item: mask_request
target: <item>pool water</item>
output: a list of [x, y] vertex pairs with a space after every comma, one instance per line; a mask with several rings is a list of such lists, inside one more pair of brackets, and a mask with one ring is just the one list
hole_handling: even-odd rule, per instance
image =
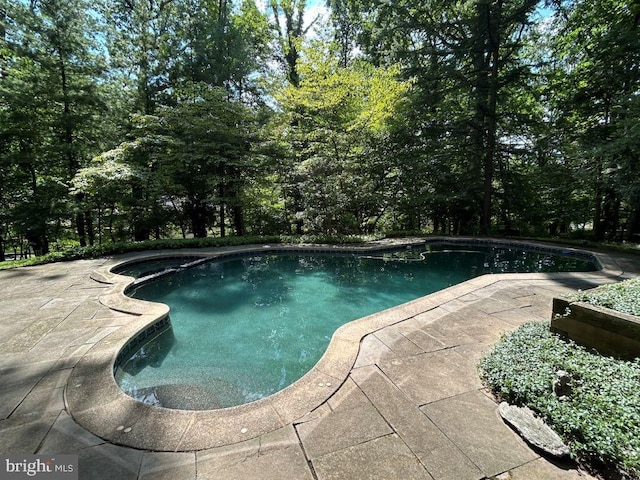
[[307, 373], [324, 353], [335, 330], [345, 323], [426, 295], [485, 273], [573, 271], [595, 270], [595, 266], [587, 261], [571, 257], [492, 247], [476, 247], [429, 246], [395, 252], [356, 255], [300, 254], [262, 254], [209, 262], [175, 272], [138, 286], [129, 294], [135, 298], [164, 303], [170, 306], [171, 327], [144, 345], [129, 358], [122, 361], [116, 371], [116, 379], [122, 390], [137, 399], [159, 406], [197, 410], [229, 407], [257, 400], [283, 389]]

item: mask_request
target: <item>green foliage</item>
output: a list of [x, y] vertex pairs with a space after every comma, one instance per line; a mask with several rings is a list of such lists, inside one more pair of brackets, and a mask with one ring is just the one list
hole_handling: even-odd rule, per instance
[[36, 2], [10, 2], [1, 10], [0, 26], [2, 50], [0, 57], [0, 168], [3, 186], [0, 190], [0, 217], [6, 220], [8, 227], [3, 236], [27, 238], [37, 251], [46, 253], [50, 242], [61, 224], [70, 223], [75, 213], [75, 199], [68, 195], [67, 184], [77, 170], [100, 148], [102, 139], [96, 133], [101, 123], [100, 116], [106, 109], [101, 94], [103, 59], [96, 51], [95, 23], [89, 12], [86, 0], [43, 0]]
[[270, 243], [281, 243], [281, 238], [277, 236], [227, 236], [225, 237], [214, 237], [200, 238], [155, 240], [135, 242], [104, 243], [100, 245], [81, 247], [77, 245], [65, 248], [59, 251], [52, 252], [46, 255], [38, 256], [23, 260], [0, 262], [0, 270], [51, 263], [59, 261], [68, 261], [82, 259], [97, 258], [124, 253], [157, 250], [168, 250], [188, 248], [211, 248], [227, 246], [233, 246]]
[[130, 0], [36, 0], [2, 3], [0, 17], [0, 245], [29, 244], [40, 253], [63, 238], [75, 237], [81, 244], [170, 236], [179, 229], [184, 236], [235, 233], [371, 234], [388, 230], [424, 231], [451, 234], [493, 233], [564, 236], [591, 231], [597, 240], [640, 240], [640, 127], [640, 31], [638, 4], [627, 0], [585, 0], [548, 2], [554, 15], [541, 19], [538, 0], [491, 2], [328, 0], [331, 24], [308, 19], [311, 11], [303, 0]]
[[[591, 352], [571, 342], [566, 342], [550, 332], [548, 322], [525, 324], [512, 333], [505, 336], [480, 363], [479, 368], [484, 382], [499, 397], [513, 404], [526, 405], [536, 412], [557, 432], [565, 439], [574, 457], [598, 468], [613, 468], [639, 479], [640, 472], [640, 359], [632, 362], [618, 360]], [[561, 400], [553, 394], [552, 384], [558, 370], [564, 370], [570, 374], [572, 392], [566, 400]]]
[[556, 118], [556, 134], [562, 139], [558, 144], [566, 160], [573, 168], [576, 178], [590, 198], [595, 236], [598, 240], [620, 240], [624, 224], [626, 240], [633, 240], [640, 232], [640, 192], [636, 179], [639, 173], [637, 160], [640, 144], [633, 132], [637, 125], [639, 103], [635, 92], [640, 81], [640, 73], [635, 67], [640, 59], [640, 33], [637, 4], [624, 0], [584, 0], [562, 6], [562, 14], [557, 17], [554, 27], [559, 34], [552, 37], [550, 56], [556, 59], [549, 77], [554, 93], [550, 102], [552, 118]]
[[397, 118], [402, 116], [405, 96], [411, 87], [411, 82], [400, 81], [398, 67], [376, 67], [364, 61], [352, 62], [348, 67], [342, 67], [333, 47], [316, 43], [305, 49], [303, 59], [298, 65], [300, 79], [298, 87], [291, 85], [283, 91], [279, 99], [286, 111], [273, 128], [274, 134], [281, 142], [287, 158], [281, 169], [281, 181], [289, 187], [285, 191], [292, 199], [291, 205], [306, 233], [343, 234], [367, 233], [374, 229], [381, 216], [392, 201], [397, 187], [394, 178], [395, 165], [388, 151], [388, 138]]
[[331, 245], [354, 244], [360, 244], [364, 242], [371, 241], [382, 238], [381, 236], [365, 235], [337, 235], [315, 234], [304, 234], [306, 235], [290, 236], [281, 236], [284, 242], [288, 243], [315, 244], [327, 244]]
[[586, 291], [581, 291], [571, 296], [571, 300], [585, 302], [598, 306], [609, 308], [617, 311], [633, 315], [640, 316], [640, 277], [613, 284], [600, 286], [594, 289]]

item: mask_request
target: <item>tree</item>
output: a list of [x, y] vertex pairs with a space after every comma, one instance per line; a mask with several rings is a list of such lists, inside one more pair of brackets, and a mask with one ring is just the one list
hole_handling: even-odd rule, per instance
[[305, 37], [315, 23], [315, 20], [304, 26], [304, 16], [306, 4], [306, 0], [269, 0], [269, 5], [273, 15], [274, 27], [278, 38], [280, 49], [278, 59], [286, 73], [287, 81], [295, 87], [299, 86], [300, 76], [298, 69], [298, 62], [300, 58], [300, 53]]
[[[56, 0], [38, 0], [27, 5], [19, 2], [10, 5], [5, 12], [4, 35], [7, 44], [2, 56], [1, 79], [3, 122], [0, 128], [5, 147], [2, 152], [5, 169], [14, 180], [8, 182], [16, 188], [12, 213], [13, 226], [19, 234], [25, 235], [37, 252], [47, 253], [52, 235], [57, 238], [64, 220], [70, 217], [74, 206], [64, 191], [69, 180], [97, 147], [99, 140], [93, 128], [96, 124], [97, 114], [103, 110], [103, 104], [98, 93], [102, 62], [96, 51], [95, 31], [88, 4], [82, 0], [63, 2]], [[77, 233], [82, 243], [86, 241], [85, 225], [88, 220], [80, 210], [75, 217]]]
[[252, 112], [238, 101], [229, 101], [227, 91], [220, 87], [211, 87], [203, 83], [187, 83], [174, 90], [174, 106], [159, 106], [155, 115], [134, 116], [133, 138], [118, 147], [95, 158], [92, 166], [82, 171], [75, 179], [76, 189], [88, 195], [98, 205], [107, 205], [113, 213], [116, 196], [122, 195], [121, 186], [117, 189], [103, 180], [108, 172], [130, 183], [128, 193], [123, 196], [134, 200], [132, 208], [141, 205], [134, 192], [136, 184], [142, 181], [147, 186], [148, 208], [156, 217], [159, 226], [170, 220], [169, 212], [174, 209], [178, 214], [176, 223], [182, 227], [181, 218], [188, 219], [190, 230], [195, 237], [206, 237], [216, 218], [221, 236], [225, 236], [226, 210], [231, 209], [236, 235], [245, 234], [241, 204], [237, 203], [246, 180], [253, 174], [254, 166], [249, 149], [257, 128]]
[[257, 9], [254, 0], [243, 0], [238, 9], [234, 9], [231, 2], [216, 0], [187, 0], [178, 6], [178, 16], [183, 19], [173, 41], [177, 57], [173, 59], [169, 76], [173, 84], [186, 81], [203, 82], [213, 86], [223, 87], [232, 95], [250, 102], [260, 101], [255, 80], [257, 73], [262, 71], [268, 60], [271, 35], [266, 16]]
[[[416, 126], [415, 132], [407, 132], [407, 145], [413, 145], [422, 140], [422, 156], [429, 157], [421, 161], [425, 176], [439, 179], [432, 185], [423, 185], [422, 192], [431, 192], [433, 200], [426, 209], [432, 211], [434, 224], [441, 227], [453, 221], [453, 232], [468, 233], [479, 231], [486, 234], [494, 227], [494, 192], [501, 179], [496, 177], [497, 167], [505, 161], [506, 149], [500, 139], [509, 139], [511, 132], [505, 131], [504, 114], [505, 88], [530, 72], [519, 60], [532, 15], [538, 2], [534, 0], [520, 0], [516, 2], [504, 2], [500, 0], [480, 0], [473, 2], [449, 2], [434, 0], [422, 4], [406, 1], [391, 2], [351, 1], [349, 5], [362, 10], [361, 17], [365, 19], [360, 37], [364, 50], [371, 60], [378, 63], [400, 62], [403, 66], [405, 75], [416, 82], [412, 124]], [[415, 165], [408, 164], [407, 168], [415, 171]]]
[[575, 166], [577, 175], [583, 179], [592, 196], [593, 228], [596, 239], [621, 239], [623, 230], [627, 239], [637, 238], [640, 233], [640, 206], [638, 194], [637, 172], [638, 140], [634, 133], [638, 112], [637, 90], [640, 84], [640, 73], [637, 68], [640, 52], [639, 6], [634, 2], [615, 0], [599, 0], [595, 2], [580, 1], [567, 5], [561, 4], [557, 18], [559, 34], [555, 37], [554, 52], [558, 60], [554, 72], [558, 79], [558, 93], [553, 105], [559, 113], [558, 125], [563, 135], [562, 150]]
[[297, 87], [292, 84], [283, 92], [281, 99], [285, 114], [280, 121], [281, 138], [289, 147], [289, 162], [282, 166], [285, 185], [295, 182], [297, 188], [284, 188], [286, 192], [295, 192], [299, 197], [291, 201], [297, 208], [297, 219], [302, 221], [306, 231], [332, 234], [370, 232], [390, 207], [391, 195], [389, 189], [396, 167], [386, 154], [385, 148], [394, 115], [399, 115], [403, 98], [410, 85], [397, 80], [398, 67], [376, 68], [365, 62], [355, 62], [346, 68], [340, 67], [340, 61], [334, 50], [317, 44], [304, 50], [304, 56], [299, 66], [300, 80]]

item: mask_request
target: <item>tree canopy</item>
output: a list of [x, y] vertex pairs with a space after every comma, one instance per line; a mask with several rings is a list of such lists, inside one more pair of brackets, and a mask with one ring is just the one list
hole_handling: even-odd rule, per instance
[[41, 254], [68, 243], [88, 244], [181, 236], [198, 237], [255, 234], [370, 234], [401, 230], [453, 234], [576, 235], [614, 241], [640, 241], [640, 5], [629, 0], [530, 0], [416, 1], [328, 0], [324, 16], [311, 15], [311, 7], [303, 0], [160, 0], [19, 0], [0, 3], [0, 253], [27, 247]]

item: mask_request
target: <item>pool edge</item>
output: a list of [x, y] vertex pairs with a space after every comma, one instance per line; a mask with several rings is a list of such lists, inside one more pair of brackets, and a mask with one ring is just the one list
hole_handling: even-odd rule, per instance
[[[121, 256], [106, 263], [92, 278], [112, 285], [109, 293], [100, 297], [100, 302], [107, 307], [134, 314], [134, 320], [96, 344], [80, 361], [71, 374], [65, 390], [65, 403], [70, 414], [84, 428], [113, 443], [142, 449], [160, 451], [196, 451], [235, 443], [262, 435], [297, 421], [301, 421], [328, 400], [347, 378], [356, 360], [362, 338], [380, 329], [411, 318], [420, 313], [431, 310], [450, 300], [506, 279], [528, 280], [581, 277], [618, 278], [624, 273], [610, 256], [578, 249], [540, 244], [555, 251], [571, 250], [589, 253], [598, 260], [602, 269], [595, 272], [527, 274], [494, 274], [484, 275], [409, 302], [348, 323], [336, 330], [326, 351], [317, 364], [297, 382], [271, 396], [248, 404], [219, 410], [201, 411], [175, 410], [155, 407], [134, 400], [119, 389], [113, 376], [113, 368], [120, 350], [136, 335], [168, 314], [167, 305], [132, 299], [123, 293], [134, 279], [111, 273], [111, 268], [127, 260]], [[180, 252], [187, 256], [194, 253], [215, 257], [231, 253], [252, 253], [270, 250], [301, 251], [363, 251], [384, 248], [379, 242], [356, 248], [352, 246], [257, 245], [219, 249], [191, 249]], [[150, 252], [127, 256], [136, 259], [156, 258], [169, 255], [176, 256], [176, 252]], [[395, 247], [419, 243], [412, 239], [395, 240], [388, 245]], [[482, 243], [505, 245], [505, 241], [498, 239], [482, 239]], [[509, 241], [509, 245], [530, 246], [536, 242]], [[436, 237], [441, 241], [451, 241], [450, 237]], [[465, 239], [456, 236], [455, 241], [462, 243]]]

